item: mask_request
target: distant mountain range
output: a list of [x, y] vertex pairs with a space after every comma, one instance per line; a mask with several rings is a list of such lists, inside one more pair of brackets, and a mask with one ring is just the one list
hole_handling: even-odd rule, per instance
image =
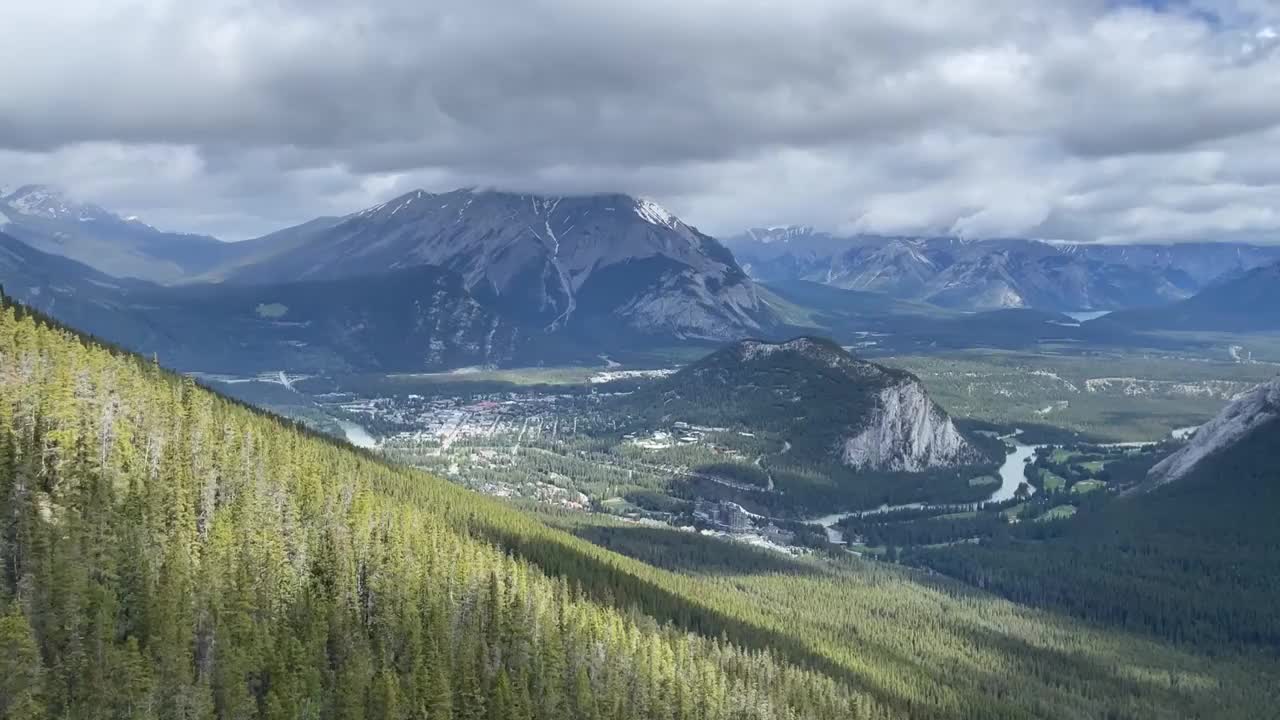
[[1193, 297], [1161, 307], [1135, 309], [1118, 312], [1096, 321], [1100, 325], [1105, 325], [1133, 330], [1157, 330], [1251, 332], [1280, 330], [1280, 263], [1275, 263], [1230, 276], [1210, 285]]
[[[838, 237], [799, 227], [754, 230], [728, 241], [738, 255], [650, 201], [623, 195], [553, 197], [470, 190], [434, 194], [419, 190], [347, 216], [323, 217], [249, 241], [228, 244], [207, 236], [165, 232], [46, 187], [31, 184], [0, 195], [0, 279], [9, 294], [89, 332], [183, 368], [217, 372], [434, 371], [465, 365], [519, 365], [578, 362], [688, 342], [709, 346], [733, 339], [822, 333], [860, 347], [913, 352], [945, 347], [1023, 347], [1043, 341], [1122, 343], [1148, 329], [1279, 329], [1280, 248], [1227, 244], [1156, 246], [1057, 245], [1034, 241], [933, 238]], [[1083, 327], [1059, 312], [1089, 308], [1122, 311]]]
[[176, 282], [227, 262], [244, 250], [239, 244], [222, 242], [209, 236], [160, 231], [134, 217], [125, 218], [93, 204], [76, 201], [58, 189], [42, 185], [24, 185], [9, 193], [0, 193], [0, 230], [38, 250], [78, 261], [102, 273], [116, 277], [140, 279], [163, 283]]
[[591, 360], [600, 352], [677, 341], [712, 342], [771, 332], [780, 321], [727, 250], [651, 202], [620, 195], [555, 198], [464, 190], [439, 195], [418, 191], [346, 217], [321, 219], [242, 243], [223, 243], [211, 238], [169, 234], [30, 185], [5, 196], [7, 222], [1, 230], [0, 280], [11, 295], [77, 326], [137, 351], [157, 354], [179, 368], [213, 371], [252, 371], [286, 367], [298, 371], [424, 371], [474, 364], [502, 365]]
[[965, 310], [1028, 308], [1057, 311], [1109, 310], [1160, 305], [1190, 297], [1219, 279], [1280, 260], [1280, 246], [1257, 246], [1234, 243], [1203, 243], [1168, 245], [1057, 244], [1025, 239], [973, 240], [949, 237], [836, 236], [801, 227], [754, 229], [725, 240], [749, 275], [764, 283], [805, 280], [847, 289], [880, 292], [896, 299], [925, 302], [946, 308]]

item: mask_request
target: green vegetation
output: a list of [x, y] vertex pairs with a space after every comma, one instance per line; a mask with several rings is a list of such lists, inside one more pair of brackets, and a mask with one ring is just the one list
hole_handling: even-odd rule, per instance
[[1035, 519], [1040, 522], [1046, 522], [1070, 518], [1074, 516], [1077, 511], [1075, 507], [1071, 505], [1059, 505], [1053, 507], [1042, 515]]
[[[9, 306], [0, 313], [0, 709], [6, 717], [257, 718], [590, 719], [1240, 717], [1264, 717], [1278, 702], [1271, 660], [1223, 655], [1214, 658], [1028, 608], [910, 569], [840, 555], [787, 558], [697, 535], [578, 513], [529, 514], [412, 470], [397, 467], [211, 393], [138, 357], [110, 351]], [[921, 518], [920, 522], [961, 523], [975, 518]]]
[[[1275, 521], [1275, 509], [1280, 506], [1280, 446], [1275, 441], [1280, 425], [1273, 422], [1180, 481], [1146, 494], [1134, 492], [1112, 500], [1097, 490], [1079, 498], [1077, 515], [1068, 522], [1018, 525], [1015, 532], [973, 545], [914, 551], [910, 559], [952, 576], [975, 582], [1017, 601], [1057, 609], [1089, 620], [1218, 653], [1247, 652], [1273, 656], [1280, 645], [1280, 606], [1274, 601], [1280, 591], [1280, 524]], [[1125, 474], [1124, 486], [1135, 487], [1152, 460], [1137, 458], [1108, 462], [1108, 472]]]
[[[670, 529], [643, 528], [597, 516], [558, 512], [553, 522], [626, 553], [648, 558], [697, 582], [710, 599], [724, 592], [763, 614], [794, 637], [806, 638], [842, 667], [853, 669], [863, 687], [890, 688], [907, 678], [931, 678], [908, 693], [918, 699], [911, 716], [929, 716], [944, 707], [948, 717], [1249, 717], [1249, 712], [1270, 713], [1269, 703], [1280, 699], [1272, 678], [1280, 669], [1273, 661], [1225, 656], [1210, 658], [1174, 651], [1155, 642], [1060, 619], [992, 598], [953, 582], [880, 561], [861, 560], [847, 556], [770, 557], [756, 548]], [[882, 548], [850, 547], [871, 556], [886, 556]], [[1017, 698], [1010, 707], [998, 698]], [[1237, 683], [1261, 682], [1255, 688]]]
[[1051, 493], [1061, 492], [1066, 488], [1067, 482], [1064, 478], [1049, 470], [1039, 469], [1039, 481], [1037, 484], [1044, 492]]
[[[620, 608], [600, 600], [611, 583], [620, 592], [639, 565], [611, 566], [607, 555], [544, 528], [509, 509], [414, 472], [396, 469], [218, 397], [137, 357], [105, 351], [7, 306], [0, 313], [0, 559], [0, 650], [4, 717], [255, 718], [388, 718], [857, 717], [874, 713], [877, 703], [845, 683], [766, 655], [656, 622], [637, 611], [637, 605], [659, 606], [659, 598], [637, 591]], [[702, 608], [669, 598], [663, 615], [726, 632], [730, 626]], [[512, 555], [493, 542], [500, 538], [544, 550]], [[548, 574], [547, 569], [576, 567], [579, 573]]]
[[[907, 373], [855, 360], [829, 340], [802, 338], [798, 349], [775, 350], [779, 345], [764, 346], [759, 356], [748, 358], [746, 346], [732, 346], [711, 355], [672, 376], [609, 403], [613, 417], [624, 418], [623, 428], [641, 436], [677, 422], [696, 428], [720, 429], [706, 437], [711, 443], [737, 452], [737, 469], [712, 457], [683, 464], [700, 474], [729, 479], [735, 487], [709, 488], [705, 478], [694, 488], [698, 494], [728, 498], [772, 514], [800, 515], [839, 509], [866, 508], [919, 501], [952, 502], [981, 499], [988, 493], [968, 478], [994, 469], [1005, 448], [999, 439], [978, 437], [966, 467], [909, 473], [849, 468], [836, 454], [840, 439], [855, 434], [859, 423], [875, 409], [879, 392], [912, 379]], [[752, 492], [771, 481], [776, 492]], [[679, 447], [673, 451], [688, 455], [691, 451]], [[636, 450], [661, 459], [663, 454]]]
[[1076, 456], [1076, 454], [1061, 447], [1053, 449], [1050, 455], [1051, 462], [1062, 464], [1067, 463], [1072, 458]]
[[1097, 480], [1085, 480], [1076, 483], [1072, 486], [1071, 491], [1077, 494], [1083, 494], [1096, 491], [1107, 486], [1104, 482]]
[[1201, 424], [1216, 414], [1231, 396], [1274, 376], [1274, 366], [1231, 362], [1225, 346], [1217, 361], [1112, 351], [1105, 354], [1033, 354], [987, 350], [877, 358], [877, 362], [911, 371], [922, 380], [935, 400], [955, 416], [991, 422], [1001, 427], [1055, 426], [1079, 435], [1075, 438], [1114, 442], [1163, 440], [1174, 429]]

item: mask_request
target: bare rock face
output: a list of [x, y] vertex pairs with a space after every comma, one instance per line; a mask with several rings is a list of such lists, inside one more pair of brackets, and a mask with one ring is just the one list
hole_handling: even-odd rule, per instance
[[704, 424], [731, 424], [776, 435], [800, 451], [828, 457], [860, 471], [917, 472], [982, 463], [984, 454], [958, 430], [947, 413], [931, 399], [915, 375], [854, 357], [837, 344], [824, 338], [801, 337], [783, 342], [748, 340], [734, 343], [679, 372], [651, 390], [654, 405], [670, 417], [695, 418]]
[[865, 427], [857, 434], [844, 440], [840, 449], [842, 461], [853, 468], [914, 472], [943, 467], [953, 467], [975, 462], [977, 452], [957, 429], [949, 417], [930, 399], [918, 380], [912, 379], [879, 391], [876, 408], [871, 411]]
[[1276, 378], [1236, 397], [1220, 414], [1197, 430], [1187, 445], [1154, 466], [1149, 472], [1146, 487], [1150, 489], [1174, 482], [1186, 476], [1207, 458], [1240, 441], [1260, 427], [1280, 417], [1280, 377]]
[[718, 340], [727, 340], [766, 332], [775, 320], [772, 310], [759, 298], [754, 284], [724, 247], [651, 201], [623, 195], [551, 197], [483, 191], [461, 190], [440, 194], [416, 191], [313, 230], [292, 234], [280, 241], [263, 239], [259, 260], [228, 270], [227, 276], [240, 282], [263, 283], [376, 275], [407, 266], [439, 266], [462, 277], [466, 291], [527, 324], [550, 333], [565, 329], [626, 330], [640, 334]]

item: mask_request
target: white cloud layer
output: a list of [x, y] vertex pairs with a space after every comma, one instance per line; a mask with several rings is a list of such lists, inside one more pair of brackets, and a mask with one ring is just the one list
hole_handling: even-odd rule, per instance
[[654, 196], [704, 230], [723, 234], [753, 224], [806, 223], [837, 230], [1034, 236], [1103, 241], [1280, 238], [1280, 5], [1270, 0], [1080, 0], [1068, 3], [1043, 0], [465, 0], [345, 2], [338, 0], [63, 0], [45, 3], [3, 3], [0, 20], [0, 185], [48, 181], [161, 226], [240, 239], [323, 214], [346, 213], [418, 186], [440, 191], [468, 184], [547, 193], [617, 191]]

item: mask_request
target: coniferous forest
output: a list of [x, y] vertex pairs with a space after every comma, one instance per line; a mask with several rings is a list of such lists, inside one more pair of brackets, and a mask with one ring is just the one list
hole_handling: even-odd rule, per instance
[[[646, 564], [592, 544], [529, 514], [358, 451], [213, 393], [142, 358], [104, 346], [8, 303], [0, 322], [0, 718], [424, 718], [428, 719], [629, 718], [1257, 717], [1275, 703], [1268, 662], [1215, 659], [1031, 610], [916, 572], [847, 558], [767, 561], [724, 543], [690, 535], [692, 556], [720, 556], [705, 568]], [[646, 543], [618, 527], [596, 538], [604, 546]]]
[[3, 377], [0, 381], [0, 465], [3, 469], [0, 617], [0, 716], [7, 718], [739, 718], [871, 716], [867, 698], [828, 678], [771, 657], [594, 602], [567, 576], [555, 578], [467, 532], [467, 514], [485, 512], [487, 504], [418, 474], [394, 469], [221, 398], [131, 355], [108, 352], [6, 307], [0, 319]]

